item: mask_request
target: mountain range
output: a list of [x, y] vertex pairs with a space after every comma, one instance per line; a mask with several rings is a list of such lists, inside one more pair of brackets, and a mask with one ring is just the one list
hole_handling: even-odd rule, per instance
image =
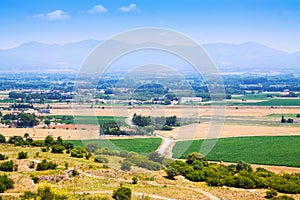
[[[93, 40], [85, 40], [79, 42], [67, 43], [63, 45], [51, 44], [47, 44], [36, 42], [25, 43], [15, 48], [0, 50], [0, 71], [49, 71], [64, 70], [77, 71], [90, 52], [101, 43], [101, 41]], [[218, 43], [204, 44], [202, 46], [203, 48], [211, 58], [221, 72], [253, 72], [253, 71], [266, 73], [273, 72], [285, 72], [292, 73], [296, 71], [300, 72], [300, 51], [293, 53], [289, 53], [271, 48], [259, 43], [250, 42], [239, 44]], [[129, 64], [130, 57], [121, 64], [125, 65]], [[137, 59], [142, 59], [140, 55]], [[164, 57], [164, 59], [168, 59], [168, 57]], [[175, 61], [173, 64], [176, 65]]]

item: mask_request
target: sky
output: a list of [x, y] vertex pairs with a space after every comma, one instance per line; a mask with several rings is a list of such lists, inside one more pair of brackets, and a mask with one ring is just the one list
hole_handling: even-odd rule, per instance
[[238, 44], [250, 41], [261, 43], [270, 47], [288, 52], [300, 51], [300, 1], [296, 0], [180, 0], [75, 0], [0, 0], [0, 49], [12, 48], [27, 42], [35, 41], [44, 43], [61, 44], [89, 39], [103, 40], [125, 31], [136, 28], [147, 27], [158, 27], [176, 30], [188, 36], [200, 44], [221, 42]]

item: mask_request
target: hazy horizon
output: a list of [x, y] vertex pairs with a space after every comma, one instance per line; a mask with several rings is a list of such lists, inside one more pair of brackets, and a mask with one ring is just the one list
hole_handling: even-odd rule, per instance
[[61, 44], [85, 40], [91, 38], [98, 40], [108, 39], [112, 36], [121, 32], [142, 27], [157, 27], [170, 29], [178, 31], [193, 39], [200, 44], [213, 43], [225, 43], [238, 44], [250, 41], [263, 44], [272, 48], [291, 53], [300, 50], [300, 28], [299, 24], [300, 14], [300, 8], [296, 0], [279, 1], [281, 0], [265, 1], [247, 0], [243, 1], [223, 0], [218, 1], [212, 0], [204, 0], [200, 2], [194, 0], [184, 1], [154, 1], [147, 0], [143, 1], [139, 0], [131, 1], [110, 1], [106, 0], [98, 1], [86, 1], [80, 0], [75, 3], [57, 0], [47, 1], [42, 4], [37, 4], [32, 0], [27, 1], [13, 0], [2, 0], [0, 4], [1, 17], [0, 22], [3, 28], [0, 34], [0, 49], [7, 49], [15, 47], [28, 42], [35, 41], [52, 44], [54, 43]]

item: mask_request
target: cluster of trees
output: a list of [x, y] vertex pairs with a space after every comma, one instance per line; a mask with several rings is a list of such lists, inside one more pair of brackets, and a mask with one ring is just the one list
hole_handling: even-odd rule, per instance
[[267, 170], [263, 168], [258, 168], [255, 172], [250, 165], [240, 160], [236, 165], [232, 164], [233, 165], [226, 166], [222, 164], [210, 163], [207, 161], [205, 157], [197, 153], [193, 153], [188, 156], [187, 162], [180, 161], [176, 161], [168, 165], [166, 169], [167, 176], [170, 178], [173, 178], [178, 175], [182, 175], [188, 179], [192, 181], [198, 182], [202, 181], [206, 182], [209, 186], [224, 186], [241, 188], [250, 189], [259, 188], [263, 188], [267, 189], [270, 188], [283, 193], [296, 194], [300, 193], [300, 174], [276, 174]]
[[178, 120], [176, 116], [163, 117], [159, 117], [151, 118], [150, 116], [146, 116], [138, 115], [135, 113], [133, 116], [132, 121], [134, 124], [140, 127], [147, 127], [149, 126], [154, 127], [155, 130], [172, 130], [172, 127], [175, 126], [180, 126], [180, 122]]
[[100, 134], [103, 135], [118, 135], [116, 136], [123, 135], [127, 135], [129, 134], [125, 132], [127, 131], [120, 130], [120, 128], [117, 122], [105, 122], [100, 125]]
[[150, 116], [145, 116], [137, 115], [135, 112], [132, 119], [132, 121], [135, 125], [144, 127], [145, 126], [149, 126], [151, 124], [151, 120]]
[[58, 92], [56, 92], [50, 91], [52, 92], [45, 93], [43, 92], [39, 93], [21, 92], [9, 92], [9, 98], [14, 99], [21, 99], [21, 102], [25, 102], [29, 103], [33, 102], [44, 103], [45, 99], [54, 100], [60, 100], [60, 101], [68, 99], [72, 99], [74, 97], [70, 94], [66, 95], [65, 93], [64, 95]]
[[15, 126], [18, 128], [32, 127], [38, 125], [39, 123], [39, 118], [34, 114], [27, 113], [21, 112], [22, 113], [15, 114], [11, 114], [9, 113], [4, 115], [1, 119], [1, 123], [3, 124], [10, 125], [13, 123], [15, 123]]

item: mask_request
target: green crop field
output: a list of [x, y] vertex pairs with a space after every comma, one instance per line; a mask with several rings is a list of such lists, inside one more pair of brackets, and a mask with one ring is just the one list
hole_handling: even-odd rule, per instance
[[[267, 96], [271, 94], [247, 94], [245, 95], [232, 95], [232, 99], [243, 100], [241, 99], [250, 100], [266, 100], [271, 98]], [[274, 93], [273, 95], [278, 95], [278, 93]]]
[[247, 102], [229, 103], [230, 104], [237, 105], [254, 106], [300, 106], [300, 99], [272, 99], [268, 100], [259, 102]]
[[76, 121], [76, 124], [80, 124], [97, 125], [99, 124], [100, 125], [107, 122], [117, 122], [121, 125], [124, 126], [126, 125], [125, 121], [126, 117], [114, 116], [77, 116], [73, 117], [72, 115], [51, 115], [46, 117], [49, 118], [47, 119], [54, 120], [54, 118], [56, 122], [67, 124], [75, 124]]
[[[218, 139], [217, 143], [212, 150], [208, 153], [207, 157], [209, 160], [229, 162], [236, 162], [242, 160], [249, 163], [256, 164], [279, 165], [289, 166], [300, 167], [300, 136], [258, 136], [254, 137], [245, 137], [223, 138]], [[187, 155], [193, 152], [198, 152], [204, 140], [196, 140], [194, 141], [181, 141], [176, 143], [173, 149], [173, 158], [186, 158]]]
[[[284, 113], [286, 114], [282, 113], [283, 114], [277, 113], [276, 114], [274, 113], [266, 116], [269, 117], [282, 119], [280, 118], [283, 116], [286, 118], [294, 118], [298, 117], [297, 114], [288, 114]], [[299, 113], [298, 115], [300, 115], [300, 110]]]
[[130, 152], [131, 151], [136, 152], [142, 154], [146, 154], [155, 151], [160, 145], [163, 139], [159, 138], [135, 138], [133, 139], [115, 139], [107, 140], [109, 139], [104, 139], [96, 140], [98, 139], [90, 140], [82, 140], [84, 141], [78, 140], [71, 140], [67, 141], [70, 142], [74, 144], [74, 146], [81, 146], [91, 144], [98, 144], [100, 147], [105, 148], [112, 150], [117, 150]]

